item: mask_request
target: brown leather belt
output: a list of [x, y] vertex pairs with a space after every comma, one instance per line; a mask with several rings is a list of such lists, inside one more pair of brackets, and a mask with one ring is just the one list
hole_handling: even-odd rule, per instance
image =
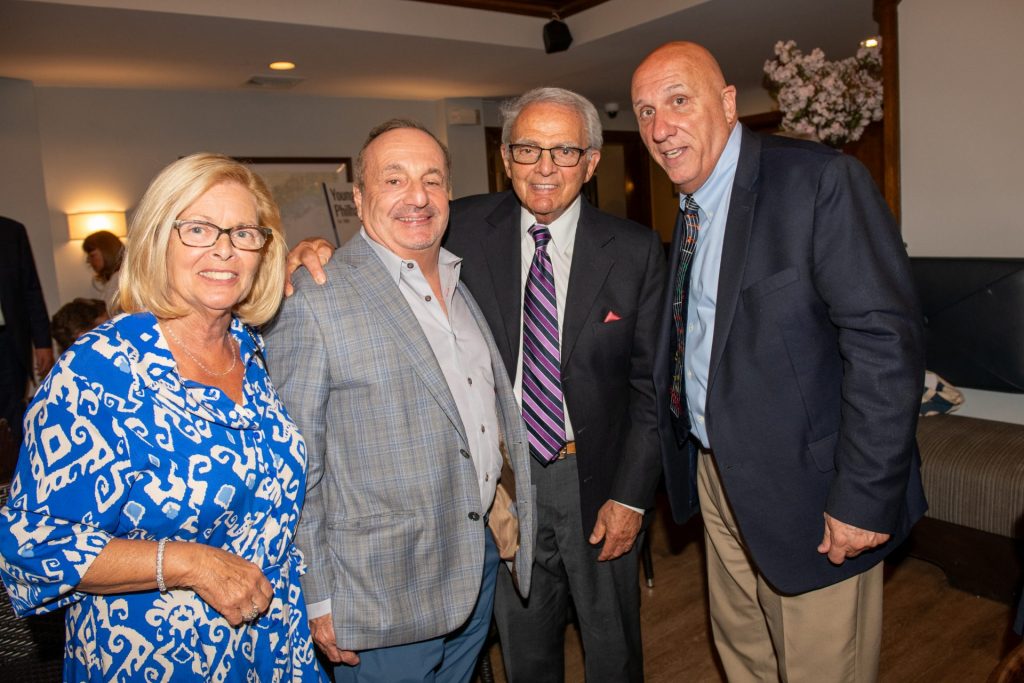
[[566, 443], [563, 447], [558, 453], [555, 459], [558, 460], [563, 460], [567, 457], [576, 455], [576, 448], [575, 441], [571, 441]]

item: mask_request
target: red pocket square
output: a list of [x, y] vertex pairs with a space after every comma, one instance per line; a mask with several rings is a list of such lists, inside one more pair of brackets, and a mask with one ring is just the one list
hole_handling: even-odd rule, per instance
[[619, 315], [613, 311], [610, 310], [606, 315], [603, 322], [606, 323], [617, 321], [621, 319]]

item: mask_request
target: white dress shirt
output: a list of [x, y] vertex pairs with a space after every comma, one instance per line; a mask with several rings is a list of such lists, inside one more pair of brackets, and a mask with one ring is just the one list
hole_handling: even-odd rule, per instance
[[[551, 236], [551, 240], [546, 247], [552, 265], [556, 297], [557, 317], [560, 348], [567, 293], [577, 226], [580, 214], [581, 199], [579, 196], [561, 216], [550, 224], [546, 224]], [[520, 219], [521, 235], [520, 323], [520, 342], [513, 390], [517, 401], [522, 406], [522, 342], [523, 320], [522, 312], [525, 294], [525, 288], [536, 249], [533, 236], [529, 233], [529, 229], [538, 223], [533, 214], [523, 206]], [[563, 410], [566, 441], [574, 441], [574, 434], [563, 393]]]
[[[561, 339], [563, 331], [563, 324], [576, 232], [581, 210], [581, 199], [578, 195], [575, 200], [558, 219], [547, 225], [552, 238], [546, 248], [552, 264], [556, 297], [557, 319], [561, 353]], [[536, 248], [534, 239], [528, 230], [538, 222], [533, 214], [523, 206], [521, 210], [520, 224], [521, 232], [521, 265], [520, 312], [522, 312], [526, 285]], [[522, 406], [522, 333], [523, 317], [520, 313], [520, 343], [517, 358], [514, 391], [517, 402]], [[563, 410], [566, 441], [575, 441], [574, 433], [563, 392]], [[624, 507], [642, 514], [645, 510], [614, 501]]]

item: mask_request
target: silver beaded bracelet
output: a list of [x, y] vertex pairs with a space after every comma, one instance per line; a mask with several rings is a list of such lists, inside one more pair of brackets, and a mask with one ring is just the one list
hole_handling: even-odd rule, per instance
[[167, 592], [167, 587], [165, 583], [163, 571], [163, 564], [165, 545], [168, 539], [162, 539], [158, 542], [156, 558], [156, 580], [157, 586], [160, 592], [163, 593]]

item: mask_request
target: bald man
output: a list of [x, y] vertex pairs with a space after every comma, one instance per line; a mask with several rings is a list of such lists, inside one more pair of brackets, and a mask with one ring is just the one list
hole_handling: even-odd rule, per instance
[[682, 522], [699, 508], [705, 521], [712, 630], [729, 681], [871, 681], [876, 678], [881, 631], [882, 558], [901, 542], [926, 509], [914, 436], [924, 369], [921, 317], [904, 248], [893, 219], [867, 171], [855, 159], [819, 144], [754, 134], [737, 124], [736, 95], [708, 50], [691, 43], [670, 43], [655, 50], [638, 66], [632, 80], [632, 103], [647, 150], [679, 189], [680, 206], [655, 369], [664, 469], [675, 518]]

